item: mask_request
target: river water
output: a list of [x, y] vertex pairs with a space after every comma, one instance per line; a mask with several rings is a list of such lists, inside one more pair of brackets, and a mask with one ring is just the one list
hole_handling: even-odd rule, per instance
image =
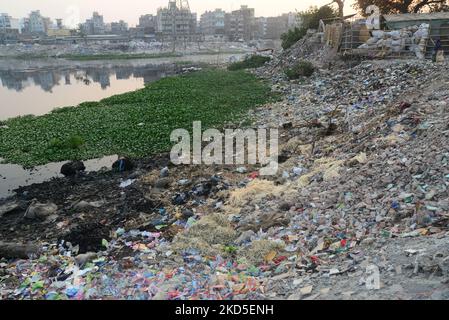
[[[63, 177], [60, 173], [60, 169], [65, 162], [60, 162], [56, 163], [52, 163], [27, 170], [20, 166], [13, 164], [0, 164], [0, 199], [12, 195], [14, 190], [15, 189], [21, 186], [25, 186], [37, 183], [42, 183], [52, 178]], [[98, 159], [89, 160], [84, 162], [87, 171], [97, 171], [103, 168], [110, 168], [114, 162], [118, 159], [118, 155], [113, 155]]]
[[70, 67], [51, 68], [20, 70], [0, 70], [0, 96], [1, 100], [0, 121], [13, 117], [30, 114], [41, 115], [48, 113], [56, 107], [74, 106], [86, 101], [97, 101], [110, 96], [143, 88], [145, 84], [153, 82], [173, 73], [173, 68], [168, 66], [160, 66], [149, 65], [140, 67], [128, 66], [122, 66], [118, 67], [110, 66], [82, 67], [74, 69]]
[[203, 55], [169, 58], [78, 62], [61, 59], [52, 59], [25, 61], [0, 59], [0, 121], [13, 117], [31, 114], [36, 115], [41, 115], [59, 107], [74, 106], [87, 101], [97, 101], [115, 95], [139, 89], [150, 83], [175, 73], [181, 68], [180, 63], [194, 65], [199, 63], [218, 64], [227, 62], [232, 57], [236, 60], [244, 54], [220, 54], [216, 55]]
[[[199, 63], [220, 64], [228, 61], [233, 56], [239, 59], [239, 55], [202, 56], [190, 56], [186, 58], [176, 58], [131, 60], [75, 62], [58, 59], [53, 59], [38, 61], [0, 60], [0, 121], [14, 117], [32, 114], [37, 116], [45, 114], [59, 107], [74, 106], [87, 101], [96, 101], [115, 95], [139, 89], [150, 83], [174, 74], [180, 70], [179, 62], [187, 60], [193, 64]], [[14, 190], [19, 187], [43, 182], [55, 177], [60, 177], [59, 171], [63, 163], [54, 163], [28, 170], [14, 164], [0, 164], [0, 199], [12, 195]], [[96, 171], [104, 167], [110, 168], [118, 156], [110, 156], [100, 159], [94, 159], [86, 162], [87, 171]]]

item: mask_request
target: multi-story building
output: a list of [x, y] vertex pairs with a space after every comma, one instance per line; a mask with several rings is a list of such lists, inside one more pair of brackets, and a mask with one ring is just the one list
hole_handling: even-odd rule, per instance
[[2, 43], [6, 41], [15, 41], [18, 39], [20, 31], [20, 26], [19, 21], [18, 19], [14, 19], [6, 13], [2, 13], [1, 15], [0, 13], [0, 43]]
[[201, 15], [200, 22], [200, 26], [201, 32], [205, 35], [225, 35], [225, 17], [226, 13], [221, 9], [217, 9], [214, 11], [207, 11]]
[[267, 20], [267, 31], [265, 37], [267, 39], [280, 39], [281, 35], [287, 31], [288, 31], [287, 20], [284, 16], [280, 16], [276, 17], [268, 17]]
[[157, 17], [151, 14], [145, 14], [147, 15], [142, 15], [139, 19], [139, 23], [136, 28], [144, 34], [154, 34], [156, 33], [157, 23]]
[[33, 11], [29, 14], [28, 21], [28, 28], [30, 29], [26, 30], [31, 34], [37, 35], [38, 34], [46, 34], [47, 30], [49, 26], [50, 20], [49, 18], [44, 18], [41, 14], [39, 10], [35, 11]]
[[255, 38], [258, 39], [265, 39], [267, 34], [267, 18], [265, 17], [259, 17], [255, 18]]
[[158, 9], [157, 18], [157, 25], [156, 32], [164, 39], [173, 39], [187, 41], [193, 41], [197, 36], [197, 14], [191, 12], [189, 8], [178, 8], [176, 1], [169, 1], [169, 6], [166, 8], [162, 8]]
[[7, 29], [11, 29], [11, 23], [12, 17], [5, 13], [1, 13], [0, 16], [0, 32], [6, 32]]
[[277, 17], [259, 18], [256, 19], [258, 27], [258, 31], [262, 29], [261, 25], [265, 24], [264, 32], [260, 32], [257, 34], [258, 38], [265, 39], [280, 39], [281, 35], [289, 30], [295, 27], [299, 26], [299, 21], [296, 13], [287, 13]]
[[12, 30], [16, 30], [20, 33], [21, 32], [21, 28], [20, 19], [12, 18], [10, 20], [11, 28]]
[[240, 9], [226, 15], [225, 20], [225, 29], [227, 35], [231, 41], [246, 41], [253, 40], [255, 36], [256, 29], [255, 16], [255, 9], [251, 8], [242, 5]]
[[116, 35], [120, 35], [127, 34], [129, 29], [128, 26], [128, 25], [125, 21], [121, 20], [118, 22], [112, 22], [111, 25], [111, 33]]
[[81, 25], [81, 29], [85, 34], [90, 35], [98, 35], [105, 34], [106, 30], [106, 26], [104, 22], [103, 16], [101, 14], [100, 16], [98, 12], [93, 12], [93, 15], [91, 19], [87, 19], [85, 23]]
[[111, 23], [105, 23], [104, 26], [104, 34], [111, 34], [112, 30]]
[[292, 12], [282, 15], [286, 17], [288, 29], [292, 29], [299, 26], [301, 24], [300, 17], [298, 14], [298, 13], [297, 13]]

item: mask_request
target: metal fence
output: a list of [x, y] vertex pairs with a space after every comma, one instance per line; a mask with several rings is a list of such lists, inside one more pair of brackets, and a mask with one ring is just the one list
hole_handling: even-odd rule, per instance
[[[370, 58], [403, 58], [416, 57], [416, 52], [413, 50], [416, 45], [408, 44], [401, 46], [400, 50], [394, 49], [390, 46], [381, 45], [374, 48], [360, 48], [360, 46], [366, 43], [371, 36], [368, 30], [361, 19], [358, 21], [353, 21], [344, 23], [341, 39], [341, 43], [339, 47], [339, 52], [344, 56], [348, 56]], [[428, 22], [423, 22], [430, 25], [429, 34], [425, 40], [425, 44], [420, 44], [424, 50], [424, 57], [429, 59], [433, 57], [437, 41], [439, 40], [441, 44], [441, 49], [447, 54], [449, 54], [449, 21], [446, 27], [446, 25], [438, 27], [433, 27], [430, 19]], [[385, 28], [381, 31], [389, 32], [394, 30]]]

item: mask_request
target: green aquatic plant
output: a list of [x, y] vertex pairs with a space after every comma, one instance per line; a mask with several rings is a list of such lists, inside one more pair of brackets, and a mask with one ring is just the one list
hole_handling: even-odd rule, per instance
[[6, 162], [20, 164], [26, 167], [31, 167], [57, 161], [89, 159], [115, 154], [132, 157], [143, 157], [170, 150], [171, 146], [170, 135], [173, 130], [180, 128], [191, 130], [193, 121], [201, 121], [203, 129], [218, 128], [226, 123], [240, 121], [250, 108], [266, 103], [271, 97], [270, 87], [252, 75], [243, 71], [232, 72], [212, 69], [185, 75], [164, 78], [139, 90], [111, 97], [98, 102], [87, 102], [75, 107], [61, 108], [42, 116], [17, 117], [5, 121], [5, 127], [0, 130], [0, 156]]

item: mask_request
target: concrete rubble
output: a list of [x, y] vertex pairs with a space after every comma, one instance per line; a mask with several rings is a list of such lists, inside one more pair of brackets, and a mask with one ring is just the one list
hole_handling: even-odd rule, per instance
[[[80, 193], [64, 199], [54, 199], [50, 191], [40, 194], [39, 202], [56, 202], [58, 214], [54, 223], [60, 230], [40, 238], [44, 252], [23, 260], [0, 259], [0, 299], [88, 299], [105, 298], [134, 299], [386, 299], [449, 299], [449, 262], [449, 64], [438, 65], [426, 60], [365, 61], [350, 69], [340, 63], [328, 69], [328, 51], [305, 42], [310, 46], [307, 50], [298, 45], [254, 73], [272, 82], [272, 89], [280, 95], [279, 101], [262, 106], [251, 113], [257, 127], [280, 128], [282, 162], [277, 176], [267, 179], [258, 178], [258, 167], [167, 168], [167, 162], [157, 161], [141, 165], [131, 171], [92, 178], [77, 177]], [[315, 52], [317, 70], [312, 77], [289, 82], [280, 70]], [[3, 205], [1, 236], [19, 237], [23, 221]], [[90, 211], [99, 215], [95, 235], [87, 244], [85, 223]], [[102, 200], [109, 206], [82, 205], [77, 212], [65, 210], [79, 200], [89, 203]], [[95, 194], [95, 178], [110, 197], [104, 200], [102, 192]], [[18, 196], [22, 202], [39, 193], [33, 188], [25, 189], [28, 198]], [[61, 181], [58, 188], [63, 195], [70, 190], [66, 182]], [[132, 184], [119, 188], [122, 182], [132, 180]], [[8, 235], [6, 227], [15, 231]], [[41, 188], [51, 190], [51, 184]]]
[[[96, 41], [75, 43], [45, 44], [21, 44], [23, 43], [4, 45], [0, 46], [0, 57], [4, 58], [21, 56], [28, 57], [50, 57], [81, 56], [104, 55], [127, 54], [173, 54], [173, 43], [149, 42], [134, 40], [126, 42], [120, 43], [115, 43], [112, 41]], [[245, 43], [206, 43], [190, 43], [176, 49], [176, 54], [194, 54], [219, 52], [251, 52], [255, 50]]]
[[270, 72], [273, 77], [277, 77], [282, 75], [284, 70], [293, 66], [300, 60], [308, 60], [320, 65], [325, 66], [329, 64], [335, 64], [340, 61], [336, 58], [336, 53], [333, 49], [322, 44], [322, 38], [323, 34], [313, 30], [309, 30], [304, 38], [300, 40], [290, 48], [273, 57], [273, 59], [270, 65]]

